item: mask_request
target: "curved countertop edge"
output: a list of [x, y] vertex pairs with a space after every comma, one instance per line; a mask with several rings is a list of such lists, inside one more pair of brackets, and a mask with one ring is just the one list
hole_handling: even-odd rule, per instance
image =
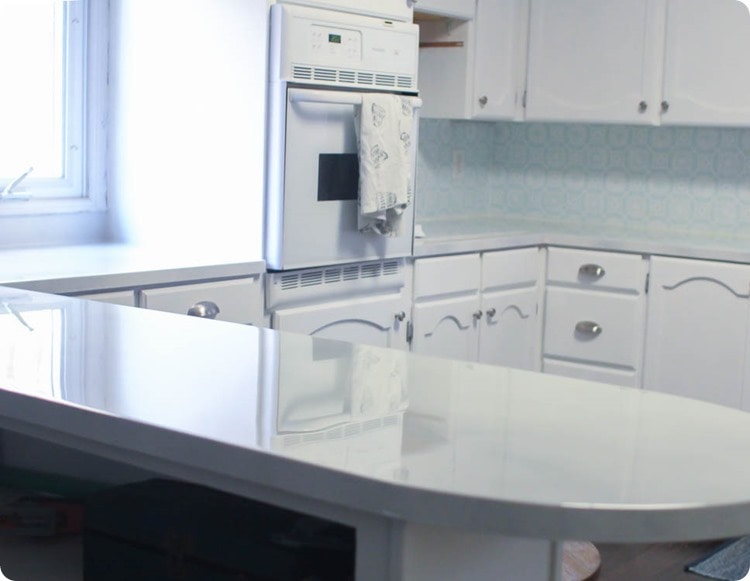
[[552, 225], [541, 223], [521, 228], [510, 228], [505, 231], [498, 231], [475, 234], [440, 234], [414, 239], [414, 258], [453, 254], [481, 252], [542, 245], [575, 247], [596, 250], [624, 252], [648, 255], [672, 256], [681, 258], [750, 263], [750, 232], [747, 238], [741, 237], [700, 236], [689, 233], [668, 233], [663, 236], [648, 232], [618, 229], [608, 232], [604, 229], [590, 234], [565, 231]]
[[8, 249], [0, 251], [0, 284], [35, 291], [63, 294], [129, 289], [136, 287], [166, 285], [211, 279], [234, 278], [258, 275], [265, 272], [265, 262], [234, 249], [221, 251], [205, 249], [164, 249], [140, 247], [124, 244], [96, 244], [78, 246]]
[[650, 506], [582, 504], [554, 506], [464, 496], [402, 484], [398, 485], [367, 476], [348, 473], [280, 456], [268, 451], [255, 450], [179, 432], [82, 407], [0, 390], [0, 428], [43, 439], [103, 458], [154, 471], [168, 477], [180, 478], [235, 494], [260, 490], [273, 491], [260, 501], [272, 502], [282, 494], [392, 520], [461, 529], [474, 532], [535, 539], [633, 543], [711, 540], [747, 534], [750, 517], [750, 503], [710, 506], [663, 504]]

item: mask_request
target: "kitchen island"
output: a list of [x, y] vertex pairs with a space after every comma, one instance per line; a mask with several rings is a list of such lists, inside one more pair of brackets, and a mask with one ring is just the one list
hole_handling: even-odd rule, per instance
[[555, 579], [560, 569], [561, 541], [650, 542], [713, 539], [750, 533], [750, 468], [745, 461], [750, 444], [750, 415], [728, 408], [662, 394], [504, 368], [433, 358], [233, 324], [0, 287], [0, 429], [80, 451], [85, 454], [339, 522], [356, 530], [356, 579]]

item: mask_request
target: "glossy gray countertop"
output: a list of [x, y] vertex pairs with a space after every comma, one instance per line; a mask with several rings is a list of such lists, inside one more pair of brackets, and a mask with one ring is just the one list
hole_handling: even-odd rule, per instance
[[123, 244], [95, 244], [76, 246], [12, 249], [0, 250], [0, 284], [44, 292], [63, 293], [87, 292], [152, 285], [165, 285], [187, 281], [247, 276], [265, 272], [265, 263], [238, 248], [186, 248], [184, 244], [174, 248], [166, 244], [161, 248], [152, 246], [147, 248]]
[[718, 232], [633, 229], [615, 225], [524, 220], [494, 216], [477, 216], [454, 219], [437, 219], [421, 221], [426, 236], [415, 240], [414, 251], [415, 257], [471, 252], [477, 252], [536, 245], [564, 246], [700, 259], [750, 263], [750, 232], [745, 236], [728, 236]]
[[147, 459], [159, 465], [178, 467], [181, 475], [211, 474], [214, 481], [246, 482], [324, 503], [407, 521], [537, 538], [635, 542], [721, 538], [750, 532], [750, 414], [732, 409], [667, 395], [497, 367], [427, 357], [239, 325], [0, 287], [0, 427], [134, 464]]

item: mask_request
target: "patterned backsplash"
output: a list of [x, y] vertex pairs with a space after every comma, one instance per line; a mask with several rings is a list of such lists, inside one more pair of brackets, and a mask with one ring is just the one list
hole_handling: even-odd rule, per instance
[[591, 221], [605, 225], [675, 231], [699, 231], [731, 235], [750, 235], [750, 129], [646, 127], [611, 125], [537, 123], [490, 123], [422, 119], [420, 123], [420, 134], [417, 175], [417, 220], [495, 214], [508, 218], [551, 220], [576, 224]]

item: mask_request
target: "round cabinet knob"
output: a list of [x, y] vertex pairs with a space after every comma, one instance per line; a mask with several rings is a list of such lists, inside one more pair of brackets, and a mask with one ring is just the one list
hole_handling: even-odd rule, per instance
[[661, 112], [663, 113], [667, 113], [669, 109], [670, 105], [669, 105], [668, 101], [662, 101], [661, 104]]
[[598, 279], [601, 279], [606, 273], [605, 269], [599, 265], [595, 264], [583, 264], [579, 269], [579, 277]]
[[592, 338], [596, 337], [602, 333], [602, 327], [598, 324], [592, 321], [581, 321], [575, 325], [575, 330], [577, 334], [584, 336], [588, 338]]
[[487, 96], [483, 96], [478, 99], [479, 104], [483, 107], [487, 105], [488, 101], [488, 97]]
[[490, 318], [494, 317], [497, 313], [496, 309], [493, 307], [492, 307], [488, 309], [486, 313], [488, 318]]
[[478, 310], [473, 313], [473, 318], [476, 320], [478, 320], [482, 318], [483, 314], [482, 310]]
[[404, 321], [406, 317], [406, 313], [403, 311], [400, 312], [395, 314], [395, 319], [400, 322], [402, 322]]
[[646, 112], [648, 108], [648, 105], [646, 101], [641, 101], [638, 106], [638, 112], [642, 114]]
[[217, 304], [211, 301], [200, 301], [188, 309], [187, 315], [210, 319], [215, 319], [220, 312], [220, 310]]

